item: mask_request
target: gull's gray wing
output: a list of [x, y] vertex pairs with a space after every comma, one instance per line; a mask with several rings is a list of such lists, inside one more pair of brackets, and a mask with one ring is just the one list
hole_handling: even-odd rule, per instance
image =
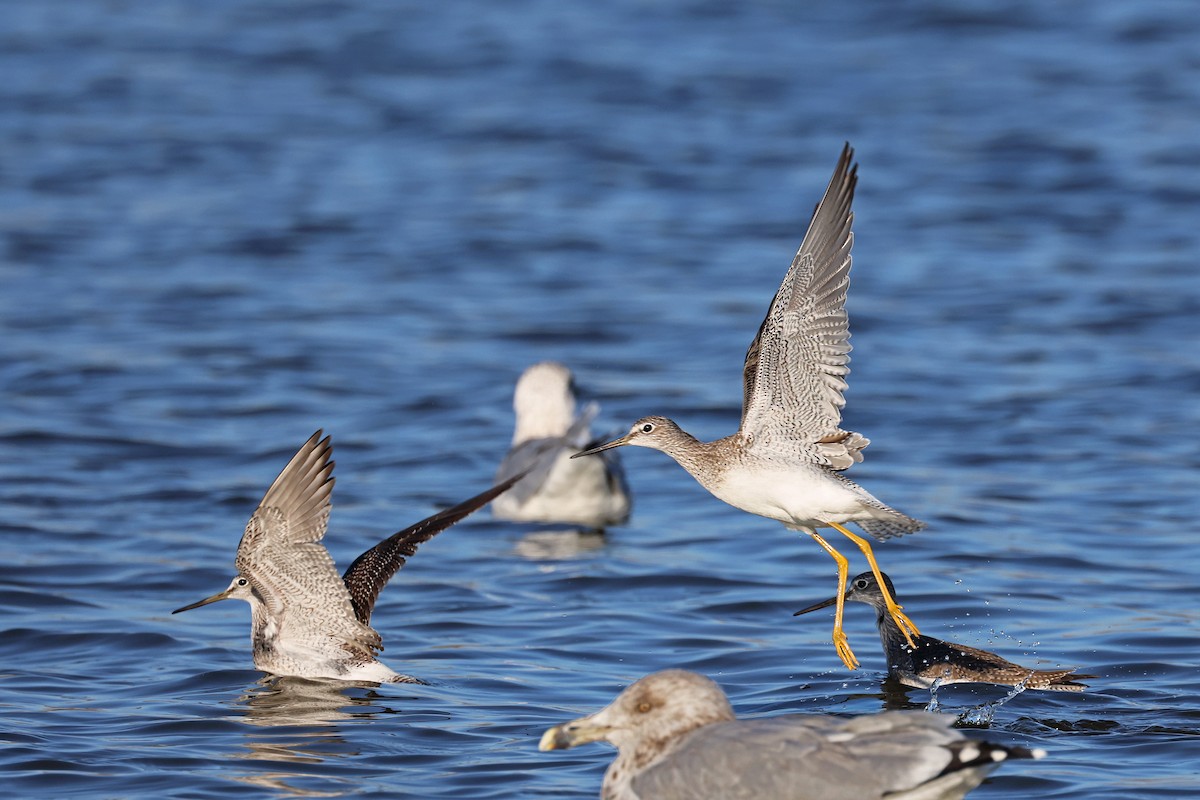
[[845, 719], [791, 715], [766, 719], [726, 722], [706, 726], [687, 734], [671, 754], [633, 779], [632, 788], [641, 796], [662, 799], [710, 797], [776, 800], [807, 798], [826, 800], [865, 800], [908, 797], [936, 786], [956, 789], [949, 794], [920, 794], [916, 796], [959, 797], [982, 780], [987, 771], [998, 763], [992, 755], [992, 745], [967, 739], [949, 727], [954, 717], [919, 712], [886, 712], [875, 715]]
[[537, 493], [546, 482], [559, 455], [567, 445], [561, 437], [548, 437], [528, 440], [512, 448], [501, 463], [494, 480], [503, 481], [519, 474], [525, 476], [511, 491], [512, 498], [521, 506]]
[[850, 352], [848, 318], [844, 306], [848, 287], [853, 238], [851, 206], [857, 179], [857, 165], [852, 165], [853, 151], [846, 143], [824, 195], [815, 210], [804, 239], [746, 355], [744, 367], [744, 402], [740, 432], [752, 435], [755, 443], [777, 450], [799, 452], [834, 469], [844, 469], [863, 458], [859, 452], [868, 442], [863, 436], [839, 429]]
[[521, 506], [543, 487], [560, 455], [565, 450], [579, 451], [588, 446], [588, 430], [599, 409], [597, 403], [589, 403], [575, 419], [563, 436], [546, 437], [527, 440], [510, 449], [501, 463], [495, 476], [497, 483], [505, 481], [514, 475], [522, 474], [526, 477], [511, 490], [511, 497]]
[[414, 555], [418, 546], [486, 504], [505, 491], [522, 478], [524, 474], [517, 474], [470, 499], [435, 514], [389, 537], [363, 553], [348, 567], [342, 578], [356, 617], [364, 625], [368, 624], [375, 603], [384, 585], [406, 562], [406, 558]]
[[327, 528], [334, 482], [331, 441], [318, 430], [302, 447], [274, 481], [248, 523], [234, 560], [238, 573], [249, 579], [278, 630], [277, 638], [297, 647], [308, 647], [317, 652], [327, 651], [331, 643], [348, 652], [360, 652], [370, 655], [382, 647], [377, 633], [355, 618], [348, 591], [336, 571], [333, 560], [321, 542]]
[[582, 448], [586, 447], [590, 440], [590, 426], [599, 412], [599, 405], [595, 402], [589, 402], [577, 416], [568, 429], [563, 435], [563, 439], [570, 445]]

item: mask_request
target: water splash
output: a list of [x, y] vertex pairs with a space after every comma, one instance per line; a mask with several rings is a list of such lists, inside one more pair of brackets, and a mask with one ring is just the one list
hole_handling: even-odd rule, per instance
[[967, 710], [960, 714], [955, 725], [975, 727], [990, 727], [998, 709], [1012, 699], [1026, 690], [1029, 677], [1018, 683], [1002, 698]]
[[941, 707], [937, 695], [937, 691], [943, 683], [943, 678], [939, 677], [934, 680], [930, 687], [931, 699], [924, 709], [926, 712], [935, 713], [939, 712]]

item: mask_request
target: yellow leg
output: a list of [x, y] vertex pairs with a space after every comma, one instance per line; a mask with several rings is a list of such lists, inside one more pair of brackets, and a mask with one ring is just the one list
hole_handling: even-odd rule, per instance
[[900, 605], [891, 597], [874, 556], [869, 542], [838, 523], [829, 522], [828, 524], [850, 539], [860, 548], [867, 560], [884, 599], [889, 613], [905, 637], [909, 646], [915, 648], [912, 636], [921, 634], [913, 622], [904, 614]]
[[838, 586], [833, 635], [833, 642], [839, 656], [848, 669], [856, 669], [859, 665], [850, 647], [842, 626], [843, 621], [844, 599], [848, 574], [848, 560], [835, 549], [822, 537], [814, 532], [810, 532], [810, 536], [835, 559], [838, 570]]

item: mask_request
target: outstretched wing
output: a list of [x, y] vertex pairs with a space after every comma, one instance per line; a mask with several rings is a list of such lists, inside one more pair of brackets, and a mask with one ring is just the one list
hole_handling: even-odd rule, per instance
[[338, 575], [333, 560], [321, 542], [327, 528], [334, 482], [331, 439], [318, 430], [302, 447], [274, 481], [248, 523], [234, 562], [239, 573], [250, 580], [278, 631], [278, 639], [291, 646], [323, 651], [331, 644], [352, 652], [372, 653], [380, 648], [379, 634], [355, 618], [348, 593]]
[[857, 165], [852, 165], [853, 150], [846, 144], [824, 195], [816, 208], [801, 245], [746, 355], [744, 367], [744, 400], [741, 431], [754, 437], [754, 441], [776, 449], [797, 450], [834, 469], [844, 469], [862, 458], [859, 452], [868, 442], [863, 436], [839, 429], [850, 352], [848, 320], [845, 310], [853, 241], [851, 205], [857, 180]]
[[433, 515], [410, 527], [391, 536], [360, 555], [347, 569], [342, 577], [358, 621], [367, 625], [379, 594], [388, 581], [406, 562], [406, 558], [414, 555], [418, 546], [486, 504], [505, 491], [524, 476], [522, 472], [457, 505]]

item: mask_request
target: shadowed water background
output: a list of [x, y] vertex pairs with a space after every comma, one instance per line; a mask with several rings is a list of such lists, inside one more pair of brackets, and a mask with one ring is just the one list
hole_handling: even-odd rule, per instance
[[[875, 442], [850, 477], [931, 528], [876, 549], [924, 633], [990, 649], [1029, 666], [1076, 666], [1099, 676], [1082, 695], [1023, 692], [996, 710], [988, 736], [1050, 751], [1045, 761], [1005, 765], [973, 798], [1192, 798], [1200, 791], [1197, 671], [1200, 261], [1200, 14], [1187, 2], [829, 4], [642, 3], [48, 2], [7, 4], [0, 36], [0, 505], [0, 782], [16, 797], [596, 797], [609, 748], [537, 753], [542, 729], [599, 707], [643, 673], [678, 665], [716, 677], [742, 716], [925, 706], [929, 692], [881, 689], [885, 666], [868, 609], [848, 608], [848, 631], [864, 669], [847, 673], [829, 643], [831, 617], [790, 613], [833, 592], [834, 564], [811, 540], [717, 502], [661, 453], [624, 452], [636, 503], [632, 522], [601, 539], [473, 517], [425, 545], [384, 591], [374, 617], [390, 665], [432, 686], [349, 687], [293, 680], [265, 685], [250, 664], [247, 608], [230, 602], [171, 618], [168, 611], [225, 587], [242, 527], [273, 477], [317, 426], [333, 433], [338, 480], [327, 546], [341, 567], [376, 540], [486, 487], [511, 437], [511, 386], [525, 365], [550, 357], [571, 365], [611, 433], [646, 413], [666, 413], [703, 439], [737, 428], [742, 357], [847, 138], [861, 161], [850, 310], [855, 349], [845, 424]], [[1002, 688], [957, 686], [939, 691], [941, 706], [956, 713], [1005, 696]]]

